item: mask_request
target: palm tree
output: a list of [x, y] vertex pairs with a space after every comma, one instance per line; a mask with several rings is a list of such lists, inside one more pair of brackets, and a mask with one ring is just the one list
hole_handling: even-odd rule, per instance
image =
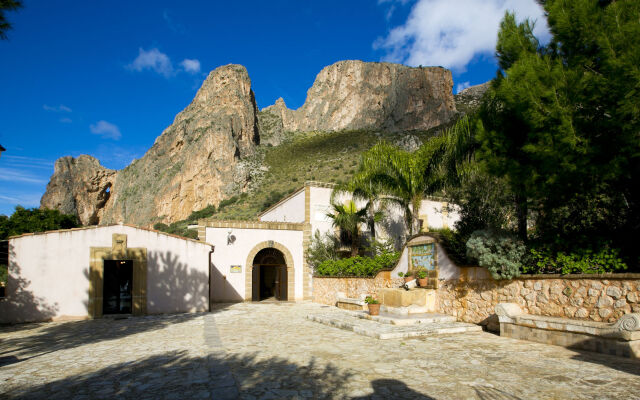
[[331, 195], [331, 202], [333, 203], [339, 194], [349, 194], [354, 201], [361, 201], [365, 203], [363, 209], [366, 210], [367, 221], [366, 221], [368, 229], [371, 235], [371, 240], [375, 241], [376, 235], [375, 228], [375, 224], [381, 220], [383, 216], [383, 212], [378, 209], [381, 205], [380, 192], [379, 188], [371, 181], [357, 180], [354, 179], [346, 183], [337, 184]]
[[444, 137], [437, 137], [424, 144], [414, 153], [408, 152], [385, 142], [380, 142], [363, 154], [360, 165], [359, 170], [354, 177], [353, 182], [369, 182], [380, 189], [380, 193], [387, 195], [387, 201], [397, 204], [403, 209], [407, 226], [411, 235], [417, 226], [417, 217], [423, 197], [427, 194], [432, 193], [442, 187], [443, 182], [440, 163], [444, 150]]
[[333, 213], [327, 213], [326, 215], [333, 220], [333, 226], [338, 228], [346, 235], [351, 247], [351, 256], [354, 257], [358, 255], [360, 231], [360, 224], [361, 224], [367, 221], [366, 215], [367, 211], [366, 209], [358, 209], [356, 204], [352, 199], [343, 204], [331, 203]]

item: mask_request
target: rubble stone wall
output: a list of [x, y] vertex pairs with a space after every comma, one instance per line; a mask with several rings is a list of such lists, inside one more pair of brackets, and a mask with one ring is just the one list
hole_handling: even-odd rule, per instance
[[[525, 275], [513, 280], [497, 281], [490, 278], [484, 279], [464, 279], [470, 274], [462, 273], [459, 279], [439, 282], [437, 299], [439, 312], [455, 316], [461, 321], [481, 324], [492, 330], [498, 329], [495, 307], [498, 303], [511, 302], [519, 304], [527, 314], [540, 315], [606, 322], [614, 322], [626, 313], [640, 312], [640, 274], [564, 275]], [[468, 267], [461, 270], [473, 269], [479, 267]]]

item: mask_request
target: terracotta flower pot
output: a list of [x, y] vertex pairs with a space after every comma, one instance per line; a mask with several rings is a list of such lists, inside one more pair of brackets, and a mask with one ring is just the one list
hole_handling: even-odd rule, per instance
[[404, 282], [406, 283], [411, 281], [415, 279], [414, 278], [413, 276], [405, 276], [404, 278]]
[[418, 281], [418, 285], [421, 287], [426, 287], [428, 283], [428, 278], [419, 278]]
[[368, 304], [368, 308], [370, 316], [371, 315], [379, 315], [380, 308], [380, 304], [379, 303], [377, 304]]

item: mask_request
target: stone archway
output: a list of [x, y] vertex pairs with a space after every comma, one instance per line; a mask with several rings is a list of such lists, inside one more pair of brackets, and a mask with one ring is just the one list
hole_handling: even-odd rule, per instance
[[246, 263], [245, 274], [245, 301], [252, 301], [253, 285], [253, 263], [256, 255], [263, 249], [273, 248], [280, 251], [284, 256], [287, 272], [287, 299], [290, 301], [295, 299], [295, 271], [293, 258], [289, 250], [283, 245], [274, 241], [266, 241], [259, 243], [249, 252]]

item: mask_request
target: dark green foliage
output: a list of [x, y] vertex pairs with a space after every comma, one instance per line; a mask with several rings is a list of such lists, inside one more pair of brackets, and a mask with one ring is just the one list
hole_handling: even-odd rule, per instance
[[396, 252], [382, 254], [374, 257], [365, 257], [359, 256], [336, 260], [327, 260], [321, 263], [315, 268], [314, 272], [316, 276], [357, 277], [374, 277], [380, 270], [393, 268], [399, 259], [400, 253]]
[[27, 209], [20, 206], [16, 206], [14, 213], [9, 217], [0, 214], [0, 240], [4, 240], [10, 236], [33, 232], [41, 232], [53, 230], [75, 228], [80, 226], [77, 216], [61, 214], [58, 210], [42, 209], [35, 208]]
[[195, 223], [196, 222], [200, 219], [208, 218], [209, 217], [216, 213], [216, 207], [213, 205], [208, 205], [208, 206], [200, 210], [192, 212], [187, 219], [187, 220]]
[[627, 266], [619, 256], [619, 250], [610, 248], [605, 244], [600, 250], [594, 251], [590, 249], [580, 250], [567, 254], [563, 252], [554, 253], [550, 248], [531, 249], [528, 259], [523, 268], [523, 273], [538, 274], [550, 273], [553, 274], [587, 274], [613, 272], [622, 272], [627, 270]]
[[439, 242], [443, 247], [448, 257], [458, 266], [470, 265], [474, 262], [467, 257], [467, 251], [466, 244], [471, 235], [470, 233], [466, 235], [457, 230], [453, 230], [446, 228], [440, 229], [430, 229], [430, 234], [437, 238]]
[[23, 6], [22, 1], [18, 0], [0, 0], [0, 40], [6, 40], [7, 36], [6, 32], [12, 28], [11, 24], [7, 20], [5, 16], [5, 11], [15, 11]]
[[164, 223], [155, 223], [153, 227], [154, 229], [159, 231], [168, 232], [169, 227], [170, 226]]
[[261, 211], [263, 211], [270, 207], [279, 201], [284, 197], [283, 193], [282, 193], [278, 191], [271, 191], [263, 203]]
[[8, 274], [8, 266], [4, 264], [0, 264], [0, 283], [5, 283], [7, 282]]
[[218, 208], [219, 211], [223, 210], [224, 208], [237, 202], [239, 198], [238, 196], [232, 196], [231, 198], [223, 200], [219, 203]]
[[[480, 110], [481, 121], [479, 138], [482, 144], [481, 158], [493, 175], [506, 178], [513, 196], [513, 203], [521, 237], [526, 237], [527, 227], [534, 226], [533, 241], [550, 246], [554, 254], [578, 254], [583, 248], [597, 248], [600, 243], [612, 240], [624, 259], [637, 261], [640, 249], [634, 242], [640, 231], [640, 92], [640, 46], [637, 40], [640, 35], [640, 2], [633, 0], [606, 1], [586, 0], [548, 0], [543, 2], [553, 39], [547, 47], [541, 47], [531, 33], [530, 23], [517, 24], [513, 15], [507, 14], [501, 26], [497, 48], [500, 70]], [[526, 223], [533, 218], [534, 224]]]
[[505, 233], [501, 233], [485, 231], [478, 231], [473, 233], [467, 243], [467, 256], [471, 259], [477, 261], [478, 265], [488, 269], [494, 279], [511, 279], [519, 276], [522, 268], [522, 262], [526, 252], [526, 248], [523, 243], [513, 236]]

